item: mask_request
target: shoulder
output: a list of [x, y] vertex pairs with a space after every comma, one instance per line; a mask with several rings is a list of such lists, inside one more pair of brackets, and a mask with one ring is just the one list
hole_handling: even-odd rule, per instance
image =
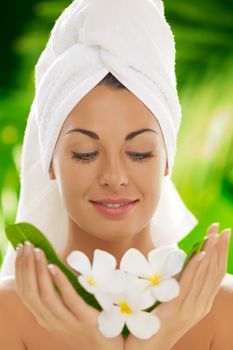
[[14, 276], [3, 276], [5, 277], [0, 277], [0, 301], [1, 305], [9, 310], [9, 308], [13, 307], [17, 304], [19, 307], [21, 303], [20, 300], [20, 299], [15, 289], [15, 280]]
[[1, 310], [5, 310], [9, 312], [11, 308], [15, 306], [16, 299], [16, 295], [14, 285], [15, 287], [15, 280], [12, 276], [2, 277], [0, 279], [0, 302]]
[[24, 320], [29, 316], [27, 310], [27, 309], [21, 300], [15, 289], [15, 280], [14, 276], [8, 276], [6, 277], [1, 277], [0, 280], [0, 309], [5, 311], [5, 313], [4, 317], [8, 317], [11, 321], [15, 323], [15, 325], [16, 325], [18, 321], [19, 326], [22, 322], [22, 320]]
[[212, 309], [213, 314], [213, 318], [219, 325], [220, 327], [220, 323], [225, 322], [231, 319], [233, 322], [233, 275], [228, 273], [224, 276], [224, 277], [222, 281], [220, 289], [215, 298], [214, 301]]
[[[32, 344], [37, 343], [41, 336], [46, 339], [48, 332], [42, 329], [29, 309], [25, 306], [17, 292], [15, 286], [15, 280], [14, 276], [9, 276], [5, 277], [0, 277], [0, 327], [1, 331], [0, 342], [0, 349], [7, 349], [22, 350], [26, 348], [26, 344], [32, 339]], [[34, 343], [34, 338], [36, 340]], [[1, 335], [4, 334], [4, 337]]]
[[214, 333], [213, 338], [213, 349], [223, 348], [227, 350], [228, 349], [232, 349], [233, 341], [233, 280], [233, 275], [228, 273], [227, 273], [222, 280], [221, 287], [214, 300], [211, 312], [212, 316], [213, 324], [213, 329]]
[[1, 331], [0, 344], [0, 348], [15, 349], [25, 349], [24, 345], [21, 339], [21, 322], [22, 318], [23, 306], [20, 302], [16, 294], [14, 287], [15, 284], [14, 277], [1, 277], [0, 280], [0, 327]]
[[19, 325], [25, 325], [25, 322], [28, 321], [32, 322], [33, 315], [23, 303], [20, 297], [16, 291], [15, 284], [15, 280], [14, 276], [8, 276], [4, 277], [0, 277], [0, 304], [1, 310], [5, 310], [11, 319], [15, 320], [15, 322], [20, 320]]

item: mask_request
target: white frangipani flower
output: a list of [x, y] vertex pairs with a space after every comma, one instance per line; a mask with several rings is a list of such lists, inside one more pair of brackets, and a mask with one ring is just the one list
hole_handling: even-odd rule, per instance
[[178, 281], [174, 278], [170, 277], [181, 271], [186, 257], [186, 253], [180, 249], [176, 248], [172, 245], [165, 245], [152, 250], [148, 254], [148, 261], [140, 251], [134, 248], [130, 248], [123, 256], [120, 263], [120, 269], [126, 272], [138, 277], [142, 284], [145, 288], [143, 298], [145, 305], [153, 301], [157, 301], [165, 302], [176, 298], [180, 292], [180, 287]]
[[[111, 305], [106, 302], [100, 303], [104, 310], [100, 312], [98, 319], [98, 324], [100, 332], [106, 337], [115, 337], [120, 334], [126, 324], [130, 332], [137, 337], [143, 339], [147, 339], [158, 332], [161, 324], [160, 319], [154, 314], [142, 310], [142, 291], [144, 287], [142, 285], [136, 277], [126, 274], [126, 287], [124, 292], [115, 294], [109, 293], [108, 295], [111, 299]], [[151, 306], [151, 303], [147, 305], [147, 307]], [[108, 304], [106, 309], [104, 308]]]
[[151, 250], [148, 254], [148, 261], [140, 251], [134, 248], [130, 248], [124, 255], [121, 260], [119, 270], [116, 269], [117, 262], [114, 256], [105, 251], [97, 249], [94, 252], [92, 266], [88, 257], [82, 251], [74, 251], [68, 256], [67, 261], [72, 268], [80, 273], [78, 279], [83, 288], [95, 295], [96, 299], [103, 308], [98, 317], [98, 321], [99, 331], [106, 337], [114, 337], [120, 334], [126, 324], [130, 332], [137, 337], [143, 339], [148, 339], [160, 329], [160, 320], [156, 314], [142, 310], [144, 310], [155, 304], [157, 300], [162, 302], [171, 300], [178, 296], [180, 291], [179, 283], [176, 279], [171, 277], [181, 271], [187, 254], [173, 245], [167, 245]]
[[109, 253], [103, 250], [95, 249], [93, 257], [92, 267], [89, 258], [82, 252], [76, 250], [71, 252], [67, 258], [67, 263], [75, 270], [82, 274], [78, 276], [78, 280], [84, 289], [93, 294], [94, 294], [97, 300], [101, 299], [102, 303], [106, 302], [105, 308], [109, 306], [109, 301], [105, 294], [111, 292], [117, 293], [122, 292], [125, 288], [125, 278], [126, 274], [122, 271], [118, 269], [115, 269], [117, 264], [115, 257]]

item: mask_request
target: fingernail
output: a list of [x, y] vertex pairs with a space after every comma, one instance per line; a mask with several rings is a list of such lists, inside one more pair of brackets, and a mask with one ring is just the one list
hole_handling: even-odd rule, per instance
[[25, 247], [24, 253], [26, 257], [27, 256], [28, 256], [30, 252], [31, 243], [29, 241], [25, 241], [24, 245]]
[[41, 256], [41, 252], [39, 248], [35, 248], [34, 251], [35, 258], [38, 262], [39, 261]]
[[218, 231], [219, 229], [219, 224], [220, 226], [219, 222], [218, 222], [211, 224], [209, 228], [209, 229], [213, 229]]
[[203, 251], [198, 255], [197, 260], [201, 261], [199, 260], [201, 260], [205, 257], [206, 253], [206, 251]]
[[54, 266], [55, 265], [49, 264], [48, 267], [49, 272], [53, 275], [54, 275], [55, 277], [56, 273]]
[[228, 241], [229, 241], [231, 234], [231, 228], [227, 228], [226, 230], [225, 228], [225, 236], [227, 240]]
[[23, 245], [22, 244], [18, 244], [17, 249], [16, 247], [17, 253], [17, 257], [21, 256], [23, 252]]

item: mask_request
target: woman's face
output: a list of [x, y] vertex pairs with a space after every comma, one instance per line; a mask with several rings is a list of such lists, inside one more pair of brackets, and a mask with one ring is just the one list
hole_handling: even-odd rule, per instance
[[[96, 86], [78, 102], [66, 119], [61, 130], [54, 152], [50, 170], [50, 179], [56, 179], [61, 197], [68, 214], [69, 220], [79, 228], [100, 239], [117, 239], [127, 235], [134, 235], [148, 226], [158, 204], [163, 177], [168, 174], [165, 149], [159, 124], [149, 109], [133, 94], [126, 90], [117, 90], [104, 86]], [[139, 199], [132, 211], [117, 218], [111, 218], [99, 212], [90, 201], [100, 200], [106, 198], [116, 199], [120, 198]], [[126, 140], [127, 135], [144, 128], [154, 130], [133, 135]], [[89, 135], [72, 130], [76, 128], [92, 131]], [[74, 157], [76, 153], [83, 153], [82, 160]], [[145, 158], [137, 153], [148, 153], [150, 157]]]

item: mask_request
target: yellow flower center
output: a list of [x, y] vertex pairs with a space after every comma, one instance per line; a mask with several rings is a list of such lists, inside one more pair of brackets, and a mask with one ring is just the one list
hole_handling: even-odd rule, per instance
[[157, 274], [155, 274], [153, 275], [148, 277], [149, 281], [150, 281], [151, 285], [158, 285], [160, 281], [161, 275]]
[[93, 277], [89, 277], [87, 280], [88, 284], [92, 286], [95, 286], [96, 284], [96, 282]]
[[125, 300], [123, 300], [123, 299], [119, 301], [118, 304], [120, 307], [120, 312], [124, 314], [131, 314], [133, 311], [132, 310]]

